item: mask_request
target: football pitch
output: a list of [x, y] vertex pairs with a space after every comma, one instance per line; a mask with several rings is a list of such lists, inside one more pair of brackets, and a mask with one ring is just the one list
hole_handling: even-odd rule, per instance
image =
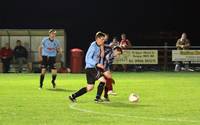
[[[85, 74], [58, 74], [57, 81], [57, 89], [52, 89], [51, 80], [51, 75], [47, 74], [44, 81], [44, 88], [41, 90], [38, 89], [39, 83], [39, 74], [0, 74], [0, 125], [164, 125], [200, 125], [200, 74], [197, 72], [186, 72], [182, 73], [166, 72], [145, 72], [121, 73], [117, 72], [112, 74], [116, 82], [114, 89], [118, 96], [110, 96], [111, 103], [95, 103], [94, 100], [98, 83], [96, 81], [95, 89], [83, 96], [77, 99], [77, 103], [71, 103], [68, 99], [69, 95], [82, 87], [86, 85]], [[128, 98], [129, 94], [133, 92], [139, 94], [140, 98], [139, 103], [129, 103]]]

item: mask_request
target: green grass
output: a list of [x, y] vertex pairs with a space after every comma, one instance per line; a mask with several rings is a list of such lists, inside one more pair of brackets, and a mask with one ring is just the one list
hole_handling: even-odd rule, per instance
[[[71, 93], [86, 85], [85, 78], [85, 74], [58, 74], [57, 81], [58, 90], [51, 90], [52, 87], [50, 83], [51, 79], [51, 75], [47, 74], [44, 83], [44, 89], [40, 91], [38, 88], [39, 74], [0, 74], [0, 125], [103, 125], [101, 124], [110, 125], [185, 125], [200, 125], [200, 73], [178, 73], [148, 72], [142, 73], [114, 73], [113, 75], [117, 84], [113, 87], [118, 94], [117, 96], [110, 96], [111, 103], [107, 104], [96, 104], [93, 100], [95, 96], [96, 89], [79, 98], [76, 104], [69, 102], [68, 97]], [[128, 97], [131, 92], [139, 93], [140, 99], [139, 103], [133, 104], [128, 102]]]

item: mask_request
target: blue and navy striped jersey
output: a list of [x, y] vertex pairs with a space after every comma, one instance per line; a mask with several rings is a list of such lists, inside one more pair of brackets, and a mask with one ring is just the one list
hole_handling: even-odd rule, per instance
[[105, 52], [103, 60], [101, 57], [100, 61], [102, 65], [103, 64], [105, 68], [105, 71], [111, 70], [110, 69], [114, 60], [114, 58], [113, 49], [110, 47], [104, 46], [104, 50]]

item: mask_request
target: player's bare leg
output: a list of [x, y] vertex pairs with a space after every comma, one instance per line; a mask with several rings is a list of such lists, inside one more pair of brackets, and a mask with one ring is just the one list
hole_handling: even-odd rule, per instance
[[105, 73], [104, 71], [104, 75], [106, 78], [106, 89], [107, 93], [103, 94], [106, 96], [103, 97], [107, 96], [105, 94], [116, 95], [115, 91], [114, 93], [113, 90], [112, 84], [114, 80], [112, 79], [112, 75], [110, 71], [106, 71]]
[[108, 91], [107, 89], [108, 92], [106, 93], [109, 95], [116, 95], [118, 94], [114, 92], [113, 89], [113, 85], [112, 85], [114, 80], [112, 79], [108, 79], [107, 82], [108, 82], [107, 87]]

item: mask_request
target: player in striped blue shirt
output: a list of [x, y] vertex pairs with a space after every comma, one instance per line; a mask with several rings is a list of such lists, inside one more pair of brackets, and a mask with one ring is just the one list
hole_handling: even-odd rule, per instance
[[101, 32], [97, 32], [95, 37], [95, 41], [91, 43], [91, 44], [86, 54], [85, 60], [86, 64], [85, 68], [86, 72], [87, 86], [82, 88], [76, 92], [72, 94], [69, 98], [72, 102], [75, 102], [77, 97], [81, 96], [86, 93], [92, 90], [93, 90], [96, 79], [100, 81], [99, 86], [97, 92], [97, 98], [95, 100], [96, 102], [101, 101], [100, 99], [100, 95], [102, 94], [106, 80], [105, 79], [101, 74], [99, 70], [100, 69], [104, 69], [104, 67], [103, 65], [99, 63], [100, 53], [100, 46], [102, 46], [103, 45], [105, 40], [104, 41], [105, 34]]
[[104, 58], [102, 58], [100, 59], [100, 63], [104, 65], [105, 69], [104, 68], [103, 74], [106, 80], [106, 85], [104, 91], [104, 97], [105, 101], [109, 101], [108, 95], [110, 91], [111, 93], [109, 94], [112, 94], [113, 89], [112, 84], [114, 81], [111, 74], [111, 69], [114, 59], [119, 57], [122, 53], [122, 51], [121, 47], [117, 46], [116, 46], [112, 48], [108, 46], [104, 46]]
[[43, 85], [43, 83], [46, 71], [48, 67], [48, 65], [51, 70], [52, 75], [52, 79], [51, 83], [52, 83], [54, 89], [56, 87], [56, 83], [55, 82], [57, 74], [57, 69], [55, 64], [56, 62], [56, 58], [57, 54], [61, 54], [61, 50], [62, 51], [60, 47], [59, 41], [56, 39], [55, 40], [56, 35], [56, 31], [54, 29], [50, 29], [52, 30], [49, 30], [49, 37], [45, 37], [42, 41], [40, 46], [39, 47], [39, 61], [43, 62], [41, 63], [41, 67], [40, 84], [40, 89], [42, 89]]

